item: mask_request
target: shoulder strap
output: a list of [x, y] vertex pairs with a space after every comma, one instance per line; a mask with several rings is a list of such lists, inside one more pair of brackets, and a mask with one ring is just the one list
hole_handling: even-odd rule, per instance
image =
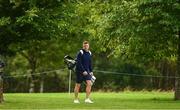
[[91, 51], [89, 51], [90, 55], [92, 54]]
[[[81, 48], [80, 52], [83, 56], [83, 52], [84, 53], [82, 49]], [[92, 54], [91, 51], [89, 51], [90, 55]]]
[[81, 48], [80, 52], [83, 56], [83, 52], [84, 53], [82, 49]]

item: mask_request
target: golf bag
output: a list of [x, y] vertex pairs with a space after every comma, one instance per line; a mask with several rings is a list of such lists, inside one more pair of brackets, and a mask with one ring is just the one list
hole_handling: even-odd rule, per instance
[[64, 61], [70, 71], [71, 69], [73, 72], [76, 65], [76, 60], [71, 57], [68, 55], [67, 55], [64, 57]]

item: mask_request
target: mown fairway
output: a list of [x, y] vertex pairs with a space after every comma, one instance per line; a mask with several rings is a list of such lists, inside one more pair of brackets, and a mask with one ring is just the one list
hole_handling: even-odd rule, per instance
[[171, 92], [129, 92], [109, 93], [102, 93], [96, 92], [98, 93], [92, 93], [92, 99], [93, 99], [95, 103], [93, 104], [85, 104], [84, 102], [85, 94], [83, 93], [80, 94], [80, 99], [81, 103], [79, 104], [74, 104], [73, 101], [73, 94], [70, 95], [66, 93], [46, 93], [42, 94], [36, 93], [32, 94], [24, 93], [19, 93], [5, 94], [5, 102], [2, 104], [0, 104], [0, 109], [180, 109], [180, 101], [174, 101], [173, 98], [173, 93]]

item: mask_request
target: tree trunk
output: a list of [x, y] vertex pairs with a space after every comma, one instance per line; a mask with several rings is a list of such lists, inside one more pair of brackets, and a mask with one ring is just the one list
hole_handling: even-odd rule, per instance
[[[180, 31], [178, 31], [178, 48], [177, 61], [177, 68], [176, 77], [180, 77]], [[175, 85], [175, 100], [180, 100], [180, 78], [176, 78]]]
[[43, 75], [41, 75], [40, 88], [40, 93], [43, 93], [44, 91], [44, 79]]
[[0, 103], [4, 102], [3, 101], [3, 84], [2, 73], [0, 73]]
[[29, 93], [34, 93], [35, 83], [34, 75], [35, 71], [35, 68], [30, 68], [33, 70], [31, 71], [30, 84]]
[[32, 79], [31, 77], [30, 84], [29, 93], [34, 93], [34, 91], [35, 85], [33, 80]]
[[36, 60], [32, 55], [29, 61], [30, 66], [31, 70], [30, 84], [29, 93], [34, 93], [35, 91], [35, 77], [34, 73], [35, 75], [36, 65]]

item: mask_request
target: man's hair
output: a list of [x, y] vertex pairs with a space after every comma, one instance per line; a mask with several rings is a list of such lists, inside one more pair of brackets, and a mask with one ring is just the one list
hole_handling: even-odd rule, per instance
[[83, 44], [89, 44], [89, 42], [88, 41], [84, 41]]

